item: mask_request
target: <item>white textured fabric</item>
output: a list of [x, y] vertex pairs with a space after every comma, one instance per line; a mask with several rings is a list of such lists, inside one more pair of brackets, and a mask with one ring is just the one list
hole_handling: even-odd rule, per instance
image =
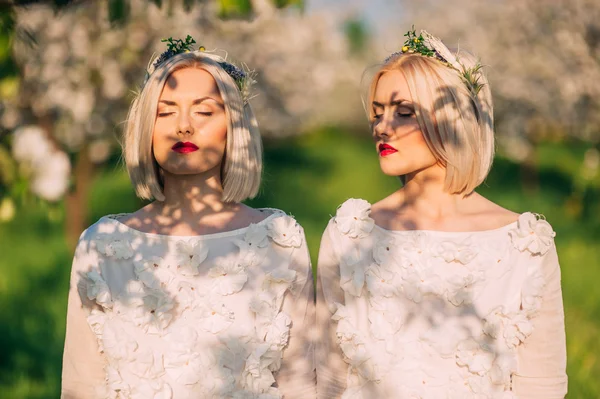
[[545, 220], [531, 213], [520, 214], [517, 222], [498, 229], [478, 232], [390, 231], [377, 226], [369, 216], [371, 205], [365, 200], [351, 199], [341, 205], [324, 233], [319, 256], [318, 272], [317, 319], [321, 330], [320, 345], [317, 349], [317, 389], [319, 398], [369, 399], [373, 398], [498, 399], [563, 398], [567, 390], [565, 337], [559, 265], [553, 240], [555, 233]]
[[234, 231], [201, 236], [181, 237], [142, 233], [121, 223], [113, 216], [104, 217], [82, 234], [76, 252], [72, 270], [63, 367], [62, 398], [112, 398], [151, 399], [226, 398], [243, 399], [310, 398], [315, 396], [314, 352], [309, 336], [314, 323], [314, 307], [312, 274], [303, 230], [294, 219], [279, 211], [275, 211], [261, 222]]

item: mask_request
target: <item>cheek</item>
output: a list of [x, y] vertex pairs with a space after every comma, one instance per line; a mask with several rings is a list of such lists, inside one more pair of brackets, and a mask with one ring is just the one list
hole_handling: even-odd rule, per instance
[[227, 125], [226, 120], [223, 116], [223, 118], [216, 118], [212, 120], [208, 123], [201, 127], [199, 132], [202, 137], [206, 140], [206, 143], [212, 147], [219, 148], [225, 148], [226, 143], [227, 139]]

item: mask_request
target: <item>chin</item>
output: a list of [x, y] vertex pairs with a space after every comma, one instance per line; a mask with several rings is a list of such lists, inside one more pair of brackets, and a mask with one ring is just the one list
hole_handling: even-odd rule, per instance
[[216, 167], [213, 165], [180, 165], [176, 167], [162, 167], [165, 171], [172, 175], [193, 175], [205, 173], [214, 169]]
[[399, 165], [391, 165], [383, 163], [380, 163], [380, 166], [381, 170], [385, 175], [390, 176], [395, 176], [393, 177], [404, 175], [411, 172], [411, 171], [406, 168], [400, 167], [397, 166]]

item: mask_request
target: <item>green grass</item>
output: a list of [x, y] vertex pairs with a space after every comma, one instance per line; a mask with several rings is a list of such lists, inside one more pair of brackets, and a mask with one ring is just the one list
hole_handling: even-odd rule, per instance
[[[562, 267], [563, 291], [566, 316], [570, 399], [600, 398], [600, 292], [595, 286], [600, 277], [600, 217], [600, 195], [597, 181], [584, 190], [577, 183], [585, 146], [548, 143], [538, 149], [538, 176], [535, 188], [522, 186], [522, 166], [501, 157], [497, 158], [492, 173], [479, 192], [501, 205], [520, 212], [529, 210], [545, 214], [557, 232], [556, 240]], [[43, 208], [29, 204], [14, 221], [0, 227], [0, 399], [56, 398], [59, 394], [61, 362], [69, 271], [72, 254], [65, 243], [63, 222], [49, 222]], [[314, 265], [316, 261], [321, 233], [339, 204], [349, 197], [359, 197], [371, 201], [378, 200], [398, 187], [397, 179], [384, 176], [379, 170], [373, 146], [368, 137], [360, 137], [333, 129], [323, 129], [299, 138], [267, 142], [265, 146], [265, 177], [261, 195], [248, 203], [258, 207], [266, 206], [280, 208], [294, 215], [304, 227]], [[118, 166], [111, 166], [97, 176], [90, 198], [89, 209], [89, 224], [105, 214], [132, 211], [142, 204], [135, 197], [125, 173]]]

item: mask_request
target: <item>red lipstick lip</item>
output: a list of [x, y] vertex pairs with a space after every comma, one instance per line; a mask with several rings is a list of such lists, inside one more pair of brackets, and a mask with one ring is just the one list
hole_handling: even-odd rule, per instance
[[379, 155], [383, 157], [397, 152], [397, 150], [393, 147], [388, 144], [383, 143], [379, 145]]
[[173, 144], [172, 150], [179, 153], [190, 153], [198, 150], [199, 148], [194, 144], [190, 142], [177, 142], [174, 146]]

